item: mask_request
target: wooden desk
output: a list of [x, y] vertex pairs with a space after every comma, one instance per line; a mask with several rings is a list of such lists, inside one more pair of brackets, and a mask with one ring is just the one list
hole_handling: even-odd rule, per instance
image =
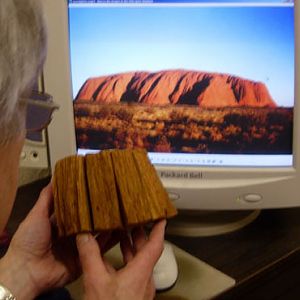
[[[200, 238], [188, 238], [169, 236], [166, 237], [171, 242], [223, 272], [236, 279], [237, 285], [233, 288], [217, 298], [218, 300], [223, 299], [261, 300], [266, 299], [280, 299], [289, 300], [300, 299], [300, 208], [294, 209], [270, 210], [263, 211], [256, 221], [244, 228], [236, 232], [220, 236]], [[13, 213], [9, 222], [8, 228], [9, 232], [13, 233], [19, 223], [24, 217], [35, 202], [43, 186], [45, 186], [48, 180], [44, 180], [19, 189]]]

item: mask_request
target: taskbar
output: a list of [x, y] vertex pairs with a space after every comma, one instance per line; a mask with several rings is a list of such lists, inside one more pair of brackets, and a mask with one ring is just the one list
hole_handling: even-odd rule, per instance
[[[195, 166], [232, 167], [289, 167], [293, 166], [293, 154], [275, 154], [269, 155], [252, 154], [248, 155], [240, 154], [200, 154], [178, 153], [159, 153], [149, 152], [148, 155], [150, 160], [152, 164], [157, 165]], [[78, 154], [83, 155], [100, 152], [98, 150], [78, 149]]]

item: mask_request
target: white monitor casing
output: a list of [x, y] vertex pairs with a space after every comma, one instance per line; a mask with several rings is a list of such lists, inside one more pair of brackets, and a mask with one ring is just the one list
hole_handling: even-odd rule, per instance
[[[300, 49], [300, 4], [295, 2], [295, 29], [296, 33], [295, 40], [296, 44], [295, 93], [294, 119], [293, 138], [293, 167], [274, 168], [240, 167], [208, 167], [156, 166], [158, 172], [171, 197], [178, 208], [192, 210], [244, 210], [291, 207], [300, 206], [300, 194], [299, 190], [300, 178], [300, 84], [298, 84], [300, 71], [300, 63], [299, 59]], [[51, 94], [60, 107], [59, 111], [55, 113], [54, 119], [49, 127], [49, 149], [52, 168], [58, 159], [76, 153], [76, 147], [72, 97], [72, 88], [70, 66], [68, 23], [68, 5], [66, 0], [42, 0], [48, 27], [48, 55], [44, 70], [44, 82], [46, 91]]]

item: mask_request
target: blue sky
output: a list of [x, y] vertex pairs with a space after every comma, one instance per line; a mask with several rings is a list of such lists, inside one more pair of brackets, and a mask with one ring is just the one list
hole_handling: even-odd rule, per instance
[[[87, 78], [91, 77], [131, 71], [157, 71], [167, 69], [186, 69], [213, 72], [227, 73], [258, 81], [264, 82], [269, 89], [271, 95], [278, 105], [287, 106], [292, 106], [294, 101], [294, 46], [293, 7], [164, 7], [160, 6], [134, 7], [105, 7], [87, 8], [70, 8], [70, 19], [71, 60], [74, 97]], [[271, 2], [283, 2], [274, 0]]]

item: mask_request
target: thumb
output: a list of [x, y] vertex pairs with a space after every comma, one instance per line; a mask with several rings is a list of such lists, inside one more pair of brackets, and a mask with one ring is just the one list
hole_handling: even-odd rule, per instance
[[84, 273], [92, 274], [96, 276], [100, 273], [105, 274], [102, 272], [106, 272], [105, 264], [104, 263], [101, 256], [101, 252], [98, 244], [94, 237], [90, 234], [88, 233], [85, 233], [77, 235], [76, 239], [77, 247], [79, 253], [79, 257], [81, 264], [83, 272]]

